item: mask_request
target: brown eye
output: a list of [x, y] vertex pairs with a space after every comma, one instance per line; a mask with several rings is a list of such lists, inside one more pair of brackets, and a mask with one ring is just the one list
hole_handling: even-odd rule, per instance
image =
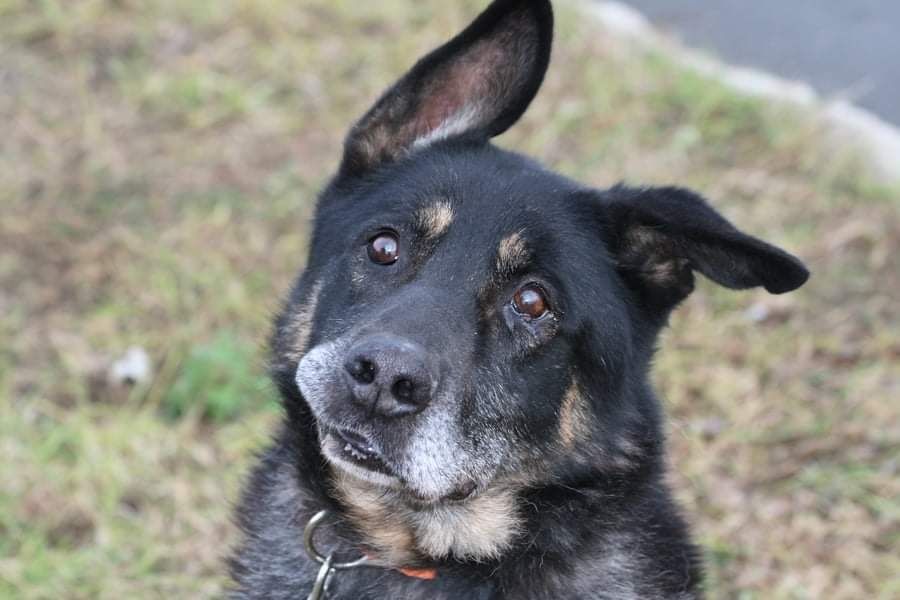
[[536, 284], [531, 283], [525, 285], [517, 290], [513, 297], [513, 307], [515, 311], [529, 319], [537, 319], [548, 313], [548, 304], [543, 290]]
[[385, 232], [379, 234], [370, 240], [367, 250], [368, 255], [372, 262], [383, 265], [388, 265], [396, 262], [399, 257], [399, 246], [397, 236], [391, 233]]

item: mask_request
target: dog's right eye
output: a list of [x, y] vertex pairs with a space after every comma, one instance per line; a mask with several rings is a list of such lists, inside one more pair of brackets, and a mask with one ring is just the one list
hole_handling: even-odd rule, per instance
[[548, 311], [548, 302], [542, 288], [538, 285], [534, 283], [529, 283], [518, 289], [514, 295], [512, 301], [513, 308], [517, 313], [530, 320], [535, 320], [544, 316]]
[[390, 265], [397, 261], [399, 257], [399, 241], [396, 235], [390, 232], [382, 232], [372, 238], [369, 242], [367, 250], [368, 256], [372, 262], [382, 265]]

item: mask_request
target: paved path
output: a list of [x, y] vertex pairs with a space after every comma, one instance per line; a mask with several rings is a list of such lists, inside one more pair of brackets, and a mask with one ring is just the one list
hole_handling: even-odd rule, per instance
[[623, 0], [629, 5], [643, 13], [661, 30], [673, 32], [688, 46], [710, 50], [730, 64], [753, 67], [788, 78], [806, 81], [825, 97], [838, 96], [846, 97], [900, 127], [900, 0]]

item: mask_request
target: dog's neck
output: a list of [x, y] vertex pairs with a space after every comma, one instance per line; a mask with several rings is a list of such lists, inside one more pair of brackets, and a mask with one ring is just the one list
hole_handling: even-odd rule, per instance
[[427, 564], [450, 557], [465, 560], [483, 561], [497, 558], [510, 547], [521, 528], [521, 518], [517, 511], [515, 493], [511, 487], [497, 486], [486, 490], [469, 500], [432, 506], [411, 506], [397, 493], [333, 470], [332, 481], [335, 494], [345, 509], [346, 518], [361, 537], [361, 543], [381, 560], [389, 564], [399, 566]]

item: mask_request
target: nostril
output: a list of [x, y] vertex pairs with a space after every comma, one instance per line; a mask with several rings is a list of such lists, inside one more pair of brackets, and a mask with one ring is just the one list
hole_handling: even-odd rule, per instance
[[361, 339], [350, 349], [345, 357], [343, 377], [348, 398], [352, 404], [367, 411], [367, 419], [376, 415], [392, 418], [415, 414], [425, 409], [431, 400], [431, 390], [435, 383], [428, 362], [428, 354], [422, 346], [410, 340], [386, 334], [377, 334]]
[[371, 384], [375, 379], [377, 373], [377, 369], [375, 365], [372, 361], [362, 357], [357, 357], [347, 363], [346, 368], [353, 378], [360, 383], [365, 384]]
[[409, 402], [412, 400], [414, 389], [414, 385], [408, 378], [400, 378], [392, 385], [392, 394], [399, 400], [405, 402]]

